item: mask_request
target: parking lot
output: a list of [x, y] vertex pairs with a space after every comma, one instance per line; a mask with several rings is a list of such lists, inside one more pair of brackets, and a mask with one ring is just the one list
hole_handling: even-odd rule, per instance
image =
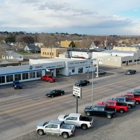
[[[95, 120], [94, 127], [90, 129], [84, 131], [79, 128], [78, 127], [74, 136], [69, 138], [73, 140], [79, 140], [79, 139], [83, 140], [87, 139], [88, 140], [118, 140], [130, 140], [128, 139], [138, 140], [138, 136], [140, 127], [140, 122], [139, 118], [140, 114], [140, 105], [135, 108], [132, 108], [128, 113], [122, 114], [117, 113], [116, 117], [110, 120], [104, 117], [94, 117]], [[44, 101], [44, 96], [46, 92], [52, 89], [57, 88], [63, 88], [67, 90], [67, 94], [71, 94], [72, 86], [77, 80], [82, 79], [87, 79], [87, 74], [81, 74], [81, 75], [69, 77], [58, 77], [58, 81], [55, 83], [48, 83], [40, 80], [29, 82], [23, 83], [23, 90], [14, 90], [12, 86], [10, 85], [5, 86], [1, 86], [1, 93], [0, 97], [1, 105], [3, 102], [5, 107], [8, 102], [18, 101], [21, 106], [23, 103], [24, 112], [26, 108], [26, 103], [30, 105], [31, 101], [35, 104]], [[113, 96], [127, 92], [125, 90], [133, 89], [139, 86], [139, 74], [132, 76], [124, 76], [123, 69], [116, 69], [114, 70], [110, 69], [107, 75], [99, 78], [94, 78], [94, 103], [100, 100], [104, 100], [112, 95]], [[20, 130], [23, 130], [23, 134], [18, 134], [18, 130], [15, 135], [13, 140], [46, 140], [44, 139], [53, 140], [59, 140], [63, 139], [60, 135], [59, 137], [55, 136], [39, 136], [35, 131], [38, 120], [35, 120], [32, 125], [34, 129], [29, 129], [29, 133], [25, 134], [25, 126], [20, 124]], [[52, 107], [58, 106], [58, 110], [53, 110], [56, 114], [52, 112], [51, 115], [44, 117], [47, 120], [54, 118], [59, 114], [65, 112], [60, 112], [64, 108], [63, 104], [70, 113], [75, 111], [74, 105], [71, 105], [72, 102], [68, 103], [71, 99], [71, 97], [66, 95], [64, 98], [54, 98], [55, 103], [51, 102], [51, 99], [46, 99], [45, 103], [50, 103], [53, 105]], [[83, 100], [79, 101], [79, 113], [83, 113], [83, 109], [85, 106], [85, 104], [89, 104], [91, 92], [91, 85], [88, 87], [84, 87]], [[28, 113], [23, 115], [28, 118], [28, 115], [30, 115], [30, 121], [36, 117], [32, 115], [32, 111], [37, 112], [36, 108], [31, 108], [31, 112], [28, 111]], [[45, 104], [41, 107], [47, 106], [41, 110], [42, 114], [36, 114], [41, 117], [44, 111], [44, 114], [48, 114], [47, 112], [49, 107]], [[8, 114], [1, 115], [2, 118], [7, 119], [4, 115], [14, 118], [14, 110], [12, 114], [10, 114], [10, 110], [7, 110]], [[24, 119], [20, 119], [17, 115], [16, 117], [21, 121], [25, 123]], [[90, 73], [89, 80], [91, 80], [92, 73]], [[21, 111], [19, 106], [17, 109], [21, 112]], [[17, 130], [19, 129], [14, 129], [13, 132]], [[60, 104], [65, 101], [62, 105]], [[17, 100], [20, 99], [21, 102]], [[24, 99], [23, 102], [21, 99]], [[75, 101], [72, 103], [75, 104]], [[25, 100], [29, 100], [28, 102]]]

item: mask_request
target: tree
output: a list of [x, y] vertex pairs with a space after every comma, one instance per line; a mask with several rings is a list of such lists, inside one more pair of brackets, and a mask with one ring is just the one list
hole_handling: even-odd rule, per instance
[[24, 36], [23, 39], [24, 42], [28, 44], [33, 44], [34, 42], [34, 38], [31, 36]]
[[2, 57], [2, 55], [6, 55], [6, 50], [2, 44], [1, 42], [0, 44], [0, 60]]
[[15, 42], [15, 35], [11, 34], [9, 36], [5, 38], [5, 41], [6, 43], [11, 42], [9, 43]]
[[72, 40], [69, 45], [69, 47], [74, 48], [75, 46], [75, 44]]

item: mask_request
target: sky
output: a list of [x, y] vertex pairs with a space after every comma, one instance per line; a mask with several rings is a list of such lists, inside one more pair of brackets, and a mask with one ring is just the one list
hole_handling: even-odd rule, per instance
[[55, 32], [62, 33], [67, 33], [72, 34], [74, 33], [92, 35], [140, 35], [140, 0], [0, 0], [0, 31], [6, 31], [10, 32], [21, 31], [36, 33], [57, 33]]

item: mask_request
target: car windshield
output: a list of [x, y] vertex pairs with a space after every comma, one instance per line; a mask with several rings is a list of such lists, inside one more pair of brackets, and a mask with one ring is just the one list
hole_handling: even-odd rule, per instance
[[15, 81], [15, 84], [19, 84], [19, 81]]
[[56, 92], [53, 90], [49, 92], [51, 93], [49, 94], [52, 94]]

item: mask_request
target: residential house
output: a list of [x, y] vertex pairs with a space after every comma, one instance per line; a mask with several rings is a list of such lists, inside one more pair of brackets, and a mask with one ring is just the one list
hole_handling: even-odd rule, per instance
[[26, 47], [25, 45], [24, 51], [28, 53], [40, 53], [40, 48], [38, 46], [32, 45], [27, 45]]

